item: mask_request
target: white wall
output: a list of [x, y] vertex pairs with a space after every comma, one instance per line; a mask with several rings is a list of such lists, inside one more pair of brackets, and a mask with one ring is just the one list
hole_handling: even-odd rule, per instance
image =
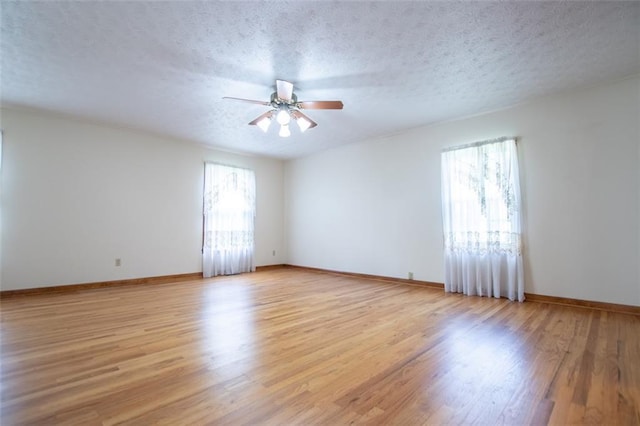
[[526, 292], [538, 294], [640, 306], [640, 129], [640, 80], [636, 77], [604, 86], [542, 99], [532, 103], [488, 114], [413, 130], [396, 136], [350, 145], [287, 163], [285, 167], [285, 191], [289, 264], [402, 278], [411, 270], [416, 280], [443, 282], [442, 229], [440, 200], [440, 153], [442, 148], [502, 136], [518, 136], [524, 199]]
[[[440, 151], [444, 147], [505, 135], [518, 135], [525, 207], [527, 292], [640, 306], [640, 81], [637, 77], [606, 86], [551, 97], [503, 111], [409, 131], [396, 136], [354, 144], [286, 163], [276, 160], [233, 155], [166, 138], [93, 124], [42, 112], [2, 109], [1, 126], [5, 133], [1, 182], [1, 256], [0, 287], [5, 290], [195, 272], [200, 271], [202, 165], [205, 160], [253, 168], [257, 177], [256, 257], [258, 266], [283, 263], [404, 278], [410, 270], [418, 280], [442, 282], [442, 235], [440, 209]], [[122, 258], [122, 267], [114, 267], [114, 258]]]
[[3, 289], [2, 282], [2, 242], [2, 199], [3, 199], [2, 192], [3, 183], [2, 185], [3, 178], [2, 167], [3, 162], [2, 159], [2, 150], [3, 146], [2, 137], [1, 114], [0, 115], [0, 289]]
[[[198, 272], [201, 268], [203, 162], [213, 161], [255, 169], [257, 182], [256, 261], [257, 266], [284, 263], [286, 259], [283, 238], [283, 163], [277, 160], [241, 156], [211, 150], [192, 144], [128, 130], [103, 126], [40, 112], [3, 109], [1, 126], [4, 131], [4, 154], [2, 174], [2, 289], [6, 290]], [[115, 268], [115, 258], [122, 258], [122, 266]]]

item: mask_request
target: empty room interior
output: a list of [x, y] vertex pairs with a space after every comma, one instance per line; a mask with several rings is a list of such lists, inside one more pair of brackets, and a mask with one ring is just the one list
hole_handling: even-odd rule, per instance
[[290, 1], [45, 2], [1, 0], [0, 101], [0, 423], [4, 425], [225, 424], [269, 425], [416, 424], [542, 425], [587, 424], [640, 425], [640, 1], [570, 2]]

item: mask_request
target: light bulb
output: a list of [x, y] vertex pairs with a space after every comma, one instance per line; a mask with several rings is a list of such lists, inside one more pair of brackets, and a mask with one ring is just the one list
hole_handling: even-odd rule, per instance
[[271, 119], [268, 117], [264, 117], [256, 123], [259, 128], [264, 132], [266, 133], [271, 123]]
[[284, 137], [289, 137], [291, 134], [290, 130], [288, 125], [281, 125], [280, 131], [279, 132], [279, 136]]
[[289, 112], [286, 108], [281, 108], [277, 114], [276, 117], [277, 122], [282, 125], [288, 125], [290, 121], [290, 117]]
[[311, 126], [311, 122], [310, 121], [303, 117], [298, 117], [296, 120], [302, 134], [304, 132]]

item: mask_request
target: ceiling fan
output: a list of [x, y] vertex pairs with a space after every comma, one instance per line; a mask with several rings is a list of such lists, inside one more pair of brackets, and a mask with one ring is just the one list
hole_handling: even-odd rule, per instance
[[318, 125], [299, 110], [305, 109], [342, 109], [344, 104], [340, 101], [298, 101], [296, 96], [293, 92], [293, 84], [287, 81], [281, 80], [276, 80], [276, 92], [272, 93], [269, 101], [262, 101], [231, 97], [223, 97], [223, 99], [230, 99], [267, 106], [271, 106], [271, 110], [261, 115], [249, 123], [249, 125], [256, 125], [266, 133], [273, 118], [281, 125], [279, 133], [280, 137], [287, 137], [291, 135], [289, 124], [293, 118], [303, 132]]

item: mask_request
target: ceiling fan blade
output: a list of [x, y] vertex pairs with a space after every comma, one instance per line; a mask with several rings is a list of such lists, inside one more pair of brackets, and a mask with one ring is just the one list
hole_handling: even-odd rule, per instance
[[269, 118], [269, 119], [273, 116], [274, 112], [275, 111], [271, 110], [261, 115], [252, 121], [247, 124], [252, 125], [257, 125], [258, 122], [265, 118]]
[[291, 114], [297, 121], [299, 118], [303, 118], [303, 119], [308, 121], [310, 124], [307, 128], [312, 128], [317, 126], [317, 123], [301, 112], [297, 110], [293, 110], [292, 109]]
[[292, 98], [293, 92], [293, 84], [289, 82], [282, 80], [276, 80], [277, 94], [278, 98], [289, 102]]
[[305, 101], [297, 103], [297, 106], [302, 109], [343, 109], [343, 103], [337, 100], [335, 101]]
[[246, 99], [242, 98], [228, 97], [223, 97], [223, 99], [228, 99], [240, 101], [245, 102], [262, 105], [266, 106], [270, 106], [270, 102], [254, 100]]

